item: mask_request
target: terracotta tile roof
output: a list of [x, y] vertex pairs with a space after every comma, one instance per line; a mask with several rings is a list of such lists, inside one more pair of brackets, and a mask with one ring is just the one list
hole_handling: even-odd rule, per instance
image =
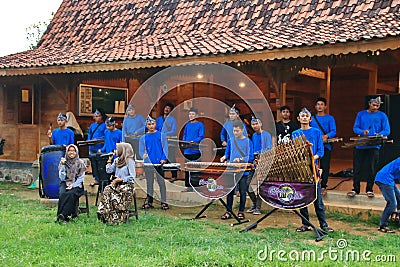
[[195, 56], [230, 54], [298, 47], [302, 47], [341, 43], [400, 36], [400, 0], [295, 0], [291, 1], [273, 0], [160, 0], [64, 0], [36, 49], [0, 58], [0, 69], [29, 68], [48, 66], [147, 60], [181, 58]]

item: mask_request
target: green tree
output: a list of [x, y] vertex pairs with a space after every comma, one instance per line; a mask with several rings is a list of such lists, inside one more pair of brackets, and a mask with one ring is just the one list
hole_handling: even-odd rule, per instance
[[[26, 29], [27, 34], [26, 39], [28, 40], [29, 44], [29, 49], [33, 49], [37, 47], [37, 45], [41, 38], [43, 34], [46, 30], [48, 26], [51, 21], [51, 19], [47, 20], [49, 21], [40, 21], [31, 25], [27, 28]], [[53, 12], [51, 17], [55, 16]]]

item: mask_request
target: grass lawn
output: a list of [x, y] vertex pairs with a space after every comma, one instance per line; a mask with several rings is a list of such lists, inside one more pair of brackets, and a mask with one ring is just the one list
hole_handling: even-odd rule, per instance
[[[207, 212], [213, 215], [206, 219], [193, 221], [183, 219], [194, 217], [200, 208], [188, 209], [173, 207], [169, 211], [153, 210], [149, 212], [140, 211], [138, 222], [133, 217], [130, 223], [117, 226], [107, 226], [98, 221], [95, 213], [96, 207], [92, 205], [90, 218], [83, 214], [77, 219], [65, 225], [55, 223], [56, 206], [51, 208], [40, 204], [38, 200], [23, 199], [18, 192], [26, 190], [24, 186], [10, 183], [0, 183], [0, 258], [1, 266], [175, 266], [398, 266], [400, 261], [400, 232], [395, 234], [383, 234], [376, 231], [378, 218], [367, 221], [338, 214], [328, 214], [328, 222], [334, 224], [336, 231], [320, 242], [315, 242], [313, 232], [295, 233], [295, 223], [299, 224], [299, 219], [293, 213], [279, 212], [271, 216], [270, 226], [263, 225], [249, 232], [238, 233], [246, 225], [230, 227], [227, 222], [218, 220], [223, 211], [220, 205], [212, 205]], [[400, 230], [397, 225], [391, 227]]]

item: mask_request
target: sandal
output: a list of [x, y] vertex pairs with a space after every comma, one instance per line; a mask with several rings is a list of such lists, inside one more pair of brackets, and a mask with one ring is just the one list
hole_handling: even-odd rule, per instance
[[383, 233], [395, 233], [395, 231], [391, 230], [387, 227], [381, 227], [377, 230]]
[[232, 214], [228, 212], [225, 213], [225, 214], [221, 216], [222, 221], [223, 220], [227, 220], [232, 218]]
[[92, 188], [93, 187], [96, 185], [99, 185], [99, 182], [96, 181], [89, 184]]
[[239, 215], [237, 216], [239, 220], [244, 220], [245, 218], [245, 217], [244, 213], [241, 212], [237, 214]]
[[373, 192], [370, 191], [366, 193], [367, 197], [372, 198], [375, 196]]
[[390, 217], [390, 221], [392, 221], [399, 222], [400, 218], [400, 213], [398, 212], [393, 212]]
[[169, 209], [169, 205], [167, 203], [163, 203], [161, 204], [162, 210], [168, 210]]
[[149, 209], [153, 209], [154, 207], [152, 204], [146, 203], [142, 205], [142, 209], [146, 210]]
[[304, 226], [302, 226], [298, 228], [296, 228], [296, 232], [303, 232], [310, 231], [312, 230], [310, 226], [302, 225]]
[[357, 193], [355, 191], [351, 191], [347, 193], [347, 196], [350, 197], [355, 197]]

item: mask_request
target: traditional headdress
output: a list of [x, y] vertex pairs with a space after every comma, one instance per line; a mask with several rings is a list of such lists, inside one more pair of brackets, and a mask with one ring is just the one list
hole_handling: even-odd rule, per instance
[[93, 116], [102, 116], [102, 114], [97, 108], [93, 114]]
[[381, 101], [381, 97], [379, 95], [378, 97], [370, 99], [369, 102], [370, 103], [375, 103], [380, 104], [378, 105], [385, 103]]
[[115, 125], [116, 121], [115, 122], [115, 117], [111, 116], [109, 117], [107, 117], [106, 122], [105, 120], [106, 126], [111, 126]]
[[239, 109], [235, 107], [235, 103], [230, 109], [230, 112], [235, 113], [239, 115], [240, 111]]
[[135, 109], [135, 107], [131, 104], [129, 104], [126, 109], [126, 111]]
[[146, 119], [146, 124], [155, 122], [156, 120], [149, 115], [148, 115]]
[[304, 107], [299, 113], [299, 116], [303, 114], [304, 114], [311, 117], [311, 113], [308, 109]]
[[62, 120], [67, 120], [67, 116], [65, 114], [59, 113], [57, 117], [57, 119]]
[[262, 121], [258, 118], [256, 118], [253, 114], [252, 116], [251, 123], [259, 123]]

